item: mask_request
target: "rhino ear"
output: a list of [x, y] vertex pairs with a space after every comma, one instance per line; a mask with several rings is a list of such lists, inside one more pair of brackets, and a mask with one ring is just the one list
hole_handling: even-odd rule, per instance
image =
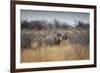
[[62, 35], [58, 33], [57, 36], [61, 36]]

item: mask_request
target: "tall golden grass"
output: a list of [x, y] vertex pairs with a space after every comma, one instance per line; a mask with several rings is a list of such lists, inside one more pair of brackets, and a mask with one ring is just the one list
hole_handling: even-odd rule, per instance
[[30, 62], [40, 62], [55, 61], [61, 61], [74, 60], [78, 60], [89, 59], [89, 46], [83, 46], [80, 44], [77, 43], [73, 44], [69, 42], [71, 41], [68, 40], [66, 41], [62, 41], [59, 46], [45, 46], [37, 47], [36, 49], [36, 47], [24, 49], [21, 50], [21, 62], [25, 62], [23, 63]]

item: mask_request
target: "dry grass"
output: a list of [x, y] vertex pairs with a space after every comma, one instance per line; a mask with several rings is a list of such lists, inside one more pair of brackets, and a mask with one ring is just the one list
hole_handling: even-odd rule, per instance
[[77, 21], [77, 25], [75, 21], [75, 27], [67, 23], [62, 21], [63, 20], [57, 20], [56, 18], [51, 22], [47, 20], [35, 20], [29, 21], [25, 20], [21, 22], [21, 53], [21, 62], [27, 63], [28, 62], [39, 62], [56, 61], [60, 61], [77, 60], [82, 60], [89, 59], [89, 41], [90, 43], [89, 36], [89, 23], [86, 23], [82, 21]]
[[59, 46], [44, 46], [36, 48], [32, 48], [24, 49], [21, 50], [21, 62], [37, 62], [52, 61], [61, 61], [74, 60], [78, 60], [89, 59], [89, 46], [81, 46], [83, 45], [77, 43], [75, 44], [71, 44], [68, 40], [66, 41], [62, 41]]
[[[38, 30], [25, 31], [21, 32], [21, 34], [25, 33], [23, 34], [30, 36], [27, 39], [29, 39], [32, 35], [37, 37], [34, 37], [36, 38], [34, 39], [43, 38], [48, 35], [57, 33], [58, 32], [67, 32], [65, 31], [69, 32], [67, 33], [69, 37], [67, 40], [65, 40], [61, 41], [60, 45], [48, 46], [50, 45], [43, 45], [39, 47], [37, 44], [39, 41], [34, 41], [31, 45], [30, 43], [31, 47], [29, 48], [30, 47], [26, 48], [21, 48], [21, 62], [25, 62], [23, 63], [30, 62], [40, 62], [55, 61], [60, 61], [75, 60], [82, 60], [89, 59], [89, 42], [88, 44], [84, 42], [88, 41], [87, 40], [85, 36], [86, 36], [90, 33], [88, 33], [88, 30], [86, 30], [82, 29], [78, 30], [75, 28], [73, 29], [67, 30], [61, 29], [45, 30], [47, 31], [43, 30], [37, 31]], [[27, 45], [26, 44], [31, 42], [32, 40], [27, 42], [23, 45]], [[21, 36], [21, 38], [22, 38], [26, 36]], [[25, 42], [23, 40], [21, 41]], [[80, 36], [77, 36], [78, 35]], [[25, 40], [26, 38], [24, 39]], [[84, 43], [86, 44], [83, 44]]]

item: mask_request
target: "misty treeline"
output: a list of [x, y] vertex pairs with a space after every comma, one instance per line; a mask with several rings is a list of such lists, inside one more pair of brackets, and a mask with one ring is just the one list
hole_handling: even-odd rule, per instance
[[45, 20], [34, 20], [29, 22], [25, 20], [21, 22], [21, 29], [30, 29], [28, 30], [34, 29], [38, 30], [45, 29], [58, 28], [62, 28], [67, 29], [71, 27], [82, 28], [89, 28], [89, 23], [86, 23], [82, 21], [77, 21], [79, 22], [75, 23], [75, 26], [71, 26], [71, 25], [64, 22], [60, 22], [60, 21], [55, 19], [53, 22], [49, 22]]

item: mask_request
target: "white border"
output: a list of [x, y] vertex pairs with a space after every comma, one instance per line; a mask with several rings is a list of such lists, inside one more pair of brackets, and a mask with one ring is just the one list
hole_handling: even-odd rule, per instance
[[[28, 5], [22, 5], [18, 4], [20, 5], [16, 5], [16, 69], [27, 68], [32, 68], [47, 67], [62, 66], [68, 66], [81, 65], [94, 64], [94, 42], [93, 44], [94, 40], [94, 13], [93, 9], [78, 8], [74, 8], [64, 7], [56, 7], [46, 6], [42, 6]], [[88, 60], [72, 61], [66, 61], [52, 62], [43, 62], [35, 63], [37, 62], [33, 63], [20, 63], [20, 11], [21, 9], [34, 10], [41, 10], [52, 11], [56, 11], [71, 12], [84, 12], [88, 13], [86, 12], [90, 13], [90, 59]]]

